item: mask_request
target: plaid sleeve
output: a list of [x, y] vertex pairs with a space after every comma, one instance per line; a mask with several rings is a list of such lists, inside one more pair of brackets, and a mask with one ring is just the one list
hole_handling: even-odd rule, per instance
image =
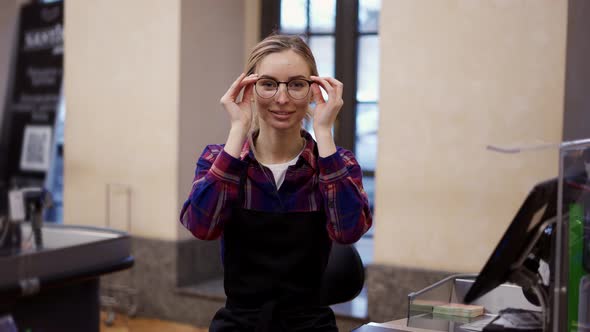
[[339, 147], [337, 152], [325, 158], [318, 157], [318, 163], [320, 171], [320, 188], [324, 201], [324, 208], [326, 212], [328, 233], [333, 240], [340, 243], [347, 244], [356, 242], [372, 226], [372, 218], [367, 195], [362, 186], [362, 171], [354, 155], [349, 151]]
[[180, 222], [197, 238], [205, 240], [212, 240], [217, 238], [221, 235], [225, 221], [230, 218], [232, 209], [238, 202], [238, 192], [240, 176], [246, 169], [246, 163], [226, 153], [221, 145], [210, 145], [205, 148], [197, 163], [193, 184], [188, 198], [183, 205], [180, 215]]

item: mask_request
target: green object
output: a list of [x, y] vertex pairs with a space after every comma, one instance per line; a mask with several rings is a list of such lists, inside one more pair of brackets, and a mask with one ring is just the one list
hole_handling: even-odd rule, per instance
[[584, 211], [582, 205], [578, 203], [574, 203], [569, 205], [569, 214], [568, 255], [569, 259], [568, 295], [568, 330], [571, 332], [578, 332], [578, 317], [579, 295], [579, 286], [581, 278], [584, 276], [583, 265], [583, 248], [584, 220]]

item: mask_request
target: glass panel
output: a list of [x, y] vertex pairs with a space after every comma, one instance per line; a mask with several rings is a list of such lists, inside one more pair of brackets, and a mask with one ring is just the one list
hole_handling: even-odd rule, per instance
[[379, 20], [381, 4], [381, 0], [359, 0], [359, 24], [358, 28], [360, 32], [377, 32], [379, 27]]
[[366, 104], [358, 104], [356, 111], [356, 126], [355, 155], [361, 167], [364, 171], [374, 171], [376, 167], [377, 147], [378, 115], [378, 107], [376, 103], [370, 103]]
[[281, 32], [291, 34], [295, 34], [304, 33], [306, 29], [307, 23], [307, 6], [308, 2], [305, 0], [281, 0], [281, 9], [280, 28]]
[[[363, 175], [363, 188], [367, 194], [371, 211], [374, 212], [375, 187], [375, 180], [374, 176]], [[363, 235], [362, 239], [372, 240], [374, 236], [375, 225], [374, 224], [375, 220], [373, 218], [373, 226]], [[372, 254], [372, 250], [369, 249], [370, 248], [372, 249], [372, 242], [370, 243], [365, 243], [364, 247], [365, 251]], [[364, 263], [368, 263], [365, 261], [365, 257], [362, 257]]]
[[312, 33], [317, 32], [333, 32], [335, 28], [335, 0], [310, 0], [310, 29]]
[[[316, 62], [318, 68], [319, 76], [324, 77], [334, 77], [335, 63], [335, 38], [332, 36], [311, 36], [309, 39], [309, 45], [314, 55]], [[327, 94], [322, 88], [322, 94], [327, 101]]]
[[356, 97], [359, 102], [374, 102], [378, 100], [379, 86], [379, 36], [360, 36], [358, 48], [359, 54], [357, 72], [358, 78], [357, 89], [357, 93]]
[[[368, 196], [370, 208], [372, 212], [374, 208], [375, 186], [375, 179], [373, 176], [363, 175], [363, 187]], [[373, 234], [373, 227], [372, 227], [367, 234]]]
[[[313, 117], [311, 116], [310, 115], [309, 119], [304, 119], [303, 122], [303, 128], [310, 133], [314, 140], [316, 139], [315, 134], [313, 127]], [[315, 108], [315, 103], [313, 103], [309, 106], [313, 109]], [[334, 127], [332, 127], [331, 131], [333, 135], [334, 133]]]
[[[375, 227], [375, 220], [373, 220], [373, 225], [362, 237], [359, 241], [355, 243], [355, 246], [360, 255], [362, 260], [365, 265], [371, 264], [373, 262], [374, 250], [373, 240]], [[372, 211], [374, 211], [375, 182], [375, 178], [373, 176], [369, 176], [363, 175], [363, 187], [368, 197], [370, 206]]]
[[335, 38], [332, 36], [311, 36], [309, 39], [309, 45], [314, 55], [319, 72], [319, 76], [325, 76], [334, 77], [334, 68], [335, 54], [334, 50], [335, 44]]
[[[364, 266], [372, 264], [374, 259], [374, 246], [373, 235], [368, 233], [372, 233], [375, 227], [374, 224], [363, 237], [358, 241], [354, 245], [358, 252], [360, 256]], [[350, 302], [351, 305], [354, 305], [354, 302]], [[354, 300], [356, 301], [360, 298], [358, 297]], [[366, 306], [365, 309], [366, 311]], [[396, 330], [391, 330], [394, 331]]]

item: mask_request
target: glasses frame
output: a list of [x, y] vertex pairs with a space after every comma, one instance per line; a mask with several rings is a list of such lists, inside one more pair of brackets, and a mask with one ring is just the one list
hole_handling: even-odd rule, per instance
[[[303, 78], [295, 78], [288, 81], [278, 81], [272, 78], [259, 78], [254, 84], [254, 89], [257, 95], [261, 98], [266, 99], [270, 99], [274, 97], [275, 97], [279, 90], [280, 86], [280, 84], [285, 84], [287, 92], [287, 95], [291, 98], [297, 100], [301, 100], [305, 98], [309, 95], [309, 91], [311, 90], [311, 84], [315, 82], [314, 81]], [[300, 98], [296, 98], [291, 95], [288, 88], [289, 84], [290, 83], [294, 81], [304, 81], [308, 83], [309, 84], [307, 92], [304, 96]], [[273, 95], [269, 97], [263, 97], [257, 90], [257, 83], [261, 80], [269, 80], [273, 81], [277, 83], [277, 86], [275, 91]]]

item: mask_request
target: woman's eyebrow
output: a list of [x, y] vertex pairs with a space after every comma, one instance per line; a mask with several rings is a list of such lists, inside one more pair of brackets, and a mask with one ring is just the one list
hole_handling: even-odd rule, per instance
[[272, 79], [276, 81], [278, 81], [275, 77], [268, 75], [260, 75], [259, 78], [268, 78]]
[[307, 77], [303, 75], [298, 75], [294, 76], [291, 76], [287, 79], [289, 80], [296, 79], [304, 78], [302, 79], [307, 79]]
[[[292, 76], [288, 77], [288, 81], [295, 79], [299, 79], [303, 78], [304, 79], [309, 79], [306, 76], [302, 75], [294, 75], [296, 76]], [[259, 78], [268, 78], [272, 79], [276, 81], [280, 81], [278, 79], [270, 75], [260, 75]]]

